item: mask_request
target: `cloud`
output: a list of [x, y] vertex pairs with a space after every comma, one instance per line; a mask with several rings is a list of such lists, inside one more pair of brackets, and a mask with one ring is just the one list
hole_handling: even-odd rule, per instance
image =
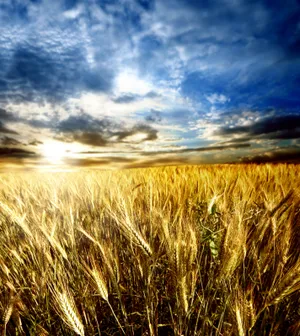
[[[157, 140], [158, 136], [157, 137], [158, 131], [150, 126], [141, 124], [138, 124], [130, 129], [124, 130], [118, 131], [120, 132], [115, 132], [114, 135], [117, 136], [117, 140], [121, 142], [132, 142], [140, 142]], [[141, 139], [139, 140], [129, 140], [129, 138], [134, 136], [137, 135], [142, 135]]]
[[43, 142], [39, 140], [35, 139], [31, 141], [28, 143], [28, 145], [33, 146], [37, 146], [43, 144]]
[[0, 108], [0, 120], [3, 121], [13, 121], [17, 120], [17, 117], [13, 114], [7, 111], [6, 109]]
[[123, 157], [105, 156], [107, 157], [95, 158], [67, 158], [65, 161], [68, 165], [82, 167], [91, 167], [104, 166], [108, 166], [114, 164], [119, 164], [130, 163], [135, 161], [135, 159], [131, 158]]
[[232, 149], [246, 148], [252, 146], [248, 143], [244, 144], [243, 143], [239, 144], [234, 144], [222, 145], [203, 147], [189, 148], [179, 149], [175, 149], [171, 151], [158, 151], [154, 152], [150, 151], [141, 153], [142, 155], [147, 156], [151, 156], [164, 154], [183, 153], [203, 152], [220, 151]]
[[206, 98], [210, 103], [211, 104], [225, 104], [226, 102], [230, 101], [230, 98], [229, 98], [222, 94], [218, 94], [215, 93], [208, 95], [207, 94]]
[[151, 91], [146, 94], [143, 95], [139, 94], [135, 94], [131, 93], [127, 94], [122, 94], [112, 99], [115, 103], [122, 104], [126, 104], [138, 101], [149, 98], [156, 98], [161, 96], [157, 93], [153, 91]]
[[78, 16], [64, 15], [65, 9], [59, 2], [48, 4], [44, 1], [37, 3], [26, 1], [22, 5], [24, 16], [14, 16], [19, 6], [8, 0], [8, 5], [1, 8], [2, 15], [7, 16], [3, 23], [0, 38], [1, 47], [0, 56], [1, 69], [0, 74], [0, 94], [8, 101], [20, 102], [25, 101], [48, 101], [55, 103], [63, 101], [70, 97], [75, 97], [83, 91], [98, 92], [107, 92], [111, 90], [114, 70], [109, 65], [105, 64], [108, 50], [104, 53], [104, 45], [102, 44], [102, 54], [98, 57], [94, 54], [92, 44], [93, 32], [87, 29], [89, 18], [86, 6], [78, 6]]
[[82, 113], [78, 115], [72, 115], [60, 121], [56, 127], [58, 131], [64, 132], [87, 131], [92, 131], [107, 132], [111, 128], [116, 126], [116, 124], [107, 118], [98, 119], [86, 113]]
[[0, 133], [13, 134], [17, 134], [19, 133], [15, 131], [10, 129], [11, 128], [6, 127], [5, 123], [8, 122], [10, 122], [18, 120], [18, 117], [15, 115], [7, 111], [6, 109], [0, 108]]
[[270, 151], [268, 151], [255, 155], [251, 155], [241, 158], [241, 161], [247, 163], [268, 163], [266, 162], [275, 163], [285, 162], [290, 163], [300, 163], [300, 148], [294, 147], [290, 147], [286, 148], [278, 148], [274, 150]]
[[149, 114], [145, 116], [145, 120], [149, 122], [151, 122], [158, 123], [162, 121], [162, 117], [163, 113], [160, 111], [156, 111], [158, 110], [151, 109], [150, 113]]
[[113, 99], [114, 102], [120, 104], [125, 104], [129, 103], [134, 102], [141, 99], [140, 96], [135, 95], [131, 94], [124, 94], [126, 95], [122, 95]]
[[116, 125], [107, 118], [97, 119], [85, 113], [80, 113], [82, 114], [69, 116], [68, 118], [61, 120], [55, 128], [58, 134], [54, 137], [60, 141], [69, 142], [77, 142], [86, 145], [103, 147], [109, 143], [110, 131], [112, 127]]
[[[165, 138], [185, 138], [174, 144], [187, 147], [177, 155], [186, 155], [198, 152], [212, 151], [226, 153], [246, 151], [250, 143], [256, 142], [254, 146], [272, 146], [271, 141], [277, 141], [281, 145], [289, 140], [298, 140], [300, 134], [299, 115], [300, 101], [299, 24], [300, 6], [297, 0], [288, 0], [287, 4], [277, 1], [202, 1], [166, 0], [98, 1], [68, 0], [59, 1], [7, 0], [1, 5], [0, 18], [0, 134], [5, 146], [12, 146], [15, 134], [25, 143], [35, 146], [53, 137], [67, 142], [108, 149], [147, 151], [157, 159], [156, 148], [169, 156], [163, 146]], [[244, 115], [249, 110], [253, 115]]]
[[17, 135], [19, 133], [15, 131], [8, 128], [0, 121], [0, 133], [15, 134]]
[[[231, 104], [257, 102], [257, 95], [264, 98], [259, 101], [275, 105], [282, 104], [276, 98], [300, 105], [297, 96], [297, 76], [292, 75], [299, 72], [299, 65], [296, 61], [299, 50], [299, 41], [294, 33], [298, 28], [299, 5], [296, 1], [290, 0], [288, 5], [266, 3], [262, 1], [248, 2], [203, 2], [174, 0], [158, 1], [141, 0], [116, 2], [92, 2], [76, 1], [69, 6], [65, 0], [49, 3], [45, 1], [12, 1], [8, 0], [2, 10], [3, 33], [1, 39], [0, 58], [3, 70], [0, 75], [0, 89], [11, 99], [21, 99], [38, 100], [42, 97], [51, 101], [64, 100], [70, 96], [76, 96], [83, 91], [92, 91], [109, 93], [116, 88], [116, 80], [126, 69], [137, 74], [137, 81], [149, 80], [157, 86], [172, 89], [199, 101], [207, 96], [209, 100], [222, 102], [224, 97], [232, 97]], [[132, 89], [125, 94], [114, 98], [116, 103], [123, 104], [140, 99]], [[281, 89], [287, 85], [289, 90]]]
[[52, 102], [64, 100], [69, 96], [73, 96], [82, 90], [101, 91], [107, 91], [111, 88], [110, 79], [110, 75], [103, 69], [98, 69], [98, 72], [92, 72], [85, 63], [85, 57], [82, 51], [79, 47], [74, 47], [69, 50], [64, 50], [63, 46], [56, 46], [62, 50], [59, 54], [45, 48], [39, 47], [33, 44], [20, 45], [15, 48], [9, 67], [3, 80], [7, 82], [5, 89], [10, 91], [11, 99], [13, 94], [17, 95], [21, 92], [21, 100], [30, 101], [37, 101], [40, 99], [46, 99]]
[[20, 159], [29, 158], [36, 158], [39, 156], [34, 152], [30, 151], [19, 148], [12, 148], [4, 147], [0, 147], [0, 157], [11, 158], [16, 158]]
[[272, 116], [260, 119], [251, 123], [251, 124], [243, 126], [221, 126], [216, 130], [214, 131], [213, 135], [219, 136], [223, 137], [238, 136], [249, 138], [249, 137], [263, 139], [293, 139], [300, 138], [300, 114], [295, 115], [289, 114], [291, 115], [284, 115]]
[[78, 142], [82, 144], [101, 147], [105, 146], [108, 144], [108, 140], [103, 137], [100, 133], [92, 132], [78, 132], [80, 133], [75, 132], [77, 133], [71, 135], [72, 142], [73, 141]]
[[110, 145], [114, 145], [124, 143], [141, 143], [147, 141], [155, 141], [158, 137], [158, 131], [149, 125], [137, 123], [137, 124], [129, 127], [119, 122], [113, 121], [108, 118], [97, 119], [83, 112], [82, 114], [71, 116], [59, 122], [55, 129], [58, 133], [56, 139], [67, 142], [78, 142], [86, 145], [102, 147]]
[[[224, 151], [232, 149], [238, 149], [247, 148], [251, 146], [249, 143], [243, 144], [245, 143], [241, 144], [235, 144], [221, 145], [205, 147], [185, 148], [178, 148], [178, 146], [173, 146], [172, 145], [170, 149], [168, 145], [167, 148], [169, 149], [165, 150], [150, 151], [136, 150], [131, 150], [130, 152], [126, 151], [119, 151], [109, 152], [112, 153], [117, 154], [121, 154], [125, 155], [129, 153], [132, 154], [137, 154], [141, 156], [150, 156], [176, 154], [180, 154], [198, 152]], [[107, 154], [107, 151], [83, 151], [78, 154]], [[166, 146], [162, 146], [159, 148], [165, 148]]]
[[19, 140], [6, 136], [5, 136], [1, 138], [1, 144], [4, 146], [15, 146], [22, 145], [22, 144]]

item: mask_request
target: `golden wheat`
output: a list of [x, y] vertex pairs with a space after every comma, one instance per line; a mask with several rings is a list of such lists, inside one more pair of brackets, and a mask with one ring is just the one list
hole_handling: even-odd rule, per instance
[[80, 336], [84, 336], [84, 327], [79, 316], [79, 314], [76, 307], [75, 302], [73, 297], [67, 289], [64, 290], [60, 292], [58, 290], [54, 289], [53, 293], [55, 297], [55, 299], [58, 305], [58, 308], [60, 312], [60, 316], [64, 322]]
[[[265, 330], [278, 335], [288, 331], [293, 335], [297, 335], [299, 315], [300, 213], [300, 165], [233, 165], [162, 167], [117, 171], [85, 171], [70, 173], [44, 173], [0, 174], [0, 312], [5, 333], [9, 336], [19, 333], [62, 336], [66, 334], [91, 335], [109, 334], [142, 335], [256, 335]], [[7, 304], [7, 293], [12, 293]], [[57, 318], [57, 312], [63, 323]]]

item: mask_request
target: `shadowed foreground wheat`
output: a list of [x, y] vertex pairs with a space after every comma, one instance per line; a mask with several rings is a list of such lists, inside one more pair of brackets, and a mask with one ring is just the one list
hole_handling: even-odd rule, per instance
[[41, 173], [1, 174], [0, 179], [0, 325], [2, 335], [200, 335], [300, 335], [300, 178], [300, 165], [260, 165], [188, 166], [129, 170], [46, 174]]

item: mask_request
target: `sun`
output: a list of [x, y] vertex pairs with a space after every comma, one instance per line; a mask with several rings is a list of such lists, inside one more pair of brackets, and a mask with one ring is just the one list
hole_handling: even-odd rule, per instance
[[68, 150], [68, 149], [64, 143], [57, 141], [47, 141], [40, 146], [40, 149], [42, 154], [47, 161], [52, 164], [61, 164], [64, 162], [64, 158], [67, 156]]

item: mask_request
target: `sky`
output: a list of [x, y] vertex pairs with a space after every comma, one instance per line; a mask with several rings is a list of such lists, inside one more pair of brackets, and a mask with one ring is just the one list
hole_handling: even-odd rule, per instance
[[131, 168], [163, 165], [192, 164], [266, 162], [300, 162], [300, 0], [294, 0], [202, 0], [0, 0], [0, 169], [35, 169], [70, 170], [84, 168]]

